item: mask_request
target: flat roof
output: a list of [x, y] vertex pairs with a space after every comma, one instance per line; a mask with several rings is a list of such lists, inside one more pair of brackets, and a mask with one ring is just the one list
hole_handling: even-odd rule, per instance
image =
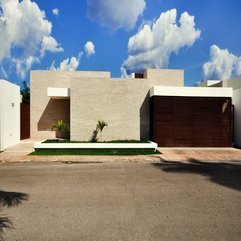
[[155, 96], [177, 96], [196, 97], [233, 97], [233, 89], [228, 87], [229, 88], [217, 87], [180, 87], [162, 86], [155, 86], [150, 89], [150, 97]]

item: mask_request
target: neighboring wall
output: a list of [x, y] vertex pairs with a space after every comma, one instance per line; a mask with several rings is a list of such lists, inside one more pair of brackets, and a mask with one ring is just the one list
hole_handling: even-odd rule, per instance
[[20, 87], [16, 85], [4, 80], [0, 80], [0, 150], [2, 150], [12, 145], [17, 144], [20, 140]]
[[[108, 127], [104, 128], [103, 139], [107, 140], [116, 139], [149, 139], [150, 132], [149, 109], [149, 90], [153, 85], [178, 86], [183, 86], [184, 80], [184, 75], [182, 70], [147, 70], [152, 74], [147, 73], [148, 79], [112, 79], [106, 76], [106, 72], [91, 72], [87, 78], [85, 72], [40, 71], [35, 71], [31, 72], [31, 137], [36, 136], [45, 138], [54, 137], [49, 128], [47, 123], [51, 122], [52, 115], [47, 115], [43, 116], [49, 101], [51, 100], [47, 95], [47, 87], [71, 87], [70, 113], [71, 135], [71, 140], [90, 140], [93, 132], [95, 130], [98, 119], [103, 119], [108, 123]], [[41, 131], [38, 124], [42, 118], [46, 124], [46, 129]]]

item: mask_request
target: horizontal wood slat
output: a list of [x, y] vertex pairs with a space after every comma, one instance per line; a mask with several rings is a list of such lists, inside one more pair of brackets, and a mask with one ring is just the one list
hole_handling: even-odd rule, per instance
[[30, 105], [28, 104], [21, 103], [20, 110], [20, 127], [21, 129], [20, 134], [20, 138], [21, 140], [25, 139], [30, 138]]
[[155, 96], [150, 99], [151, 111], [151, 139], [156, 142], [161, 146], [166, 147], [170, 146], [177, 147], [185, 146], [196, 147], [228, 147], [232, 146], [232, 116], [231, 107], [232, 105], [231, 98], [212, 97], [179, 97]]

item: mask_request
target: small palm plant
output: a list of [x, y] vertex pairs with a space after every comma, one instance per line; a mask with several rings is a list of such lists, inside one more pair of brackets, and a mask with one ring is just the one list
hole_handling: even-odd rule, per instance
[[102, 141], [102, 132], [105, 126], [106, 127], [109, 125], [103, 120], [98, 120], [97, 125], [96, 131], [97, 130], [98, 131], [99, 129], [101, 137], [101, 143]]
[[58, 134], [58, 137], [62, 138], [61, 137], [61, 131], [65, 129], [69, 130], [69, 124], [66, 123], [62, 120], [58, 120], [57, 123], [53, 123], [52, 126], [52, 130], [55, 130], [53, 129], [57, 130]]

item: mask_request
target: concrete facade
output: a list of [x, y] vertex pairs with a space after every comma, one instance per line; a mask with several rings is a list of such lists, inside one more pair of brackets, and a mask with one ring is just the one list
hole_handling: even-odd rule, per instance
[[236, 89], [241, 89], [241, 76], [237, 77], [233, 79], [227, 80], [223, 80], [222, 83], [222, 87], [231, 87], [235, 90]]
[[[149, 108], [149, 92], [150, 88], [156, 85], [163, 86], [184, 86], [184, 72], [181, 70], [148, 70], [145, 73], [143, 79], [136, 79], [130, 78], [126, 79], [110, 78], [110, 72], [76, 72], [54, 71], [32, 71], [30, 79], [31, 97], [31, 137], [54, 138], [56, 133], [51, 130], [51, 123], [56, 122], [59, 118], [69, 123], [71, 127], [70, 136], [71, 140], [90, 140], [95, 129], [97, 121], [101, 119], [105, 120], [108, 124], [103, 133], [103, 140], [124, 139], [149, 139], [150, 133]], [[47, 88], [70, 88], [70, 100], [65, 98], [54, 99], [47, 95]]]
[[0, 151], [1, 151], [8, 147], [18, 143], [20, 140], [20, 104], [21, 100], [20, 95], [20, 87], [5, 80], [0, 80]]
[[68, 88], [70, 85], [71, 77], [75, 76], [76, 72], [68, 72], [48, 71], [31, 71], [30, 76], [30, 87], [31, 91], [30, 104], [30, 137], [47, 138], [55, 138], [55, 132], [51, 131], [51, 127], [52, 123], [57, 122], [57, 120], [61, 119], [67, 122], [71, 121], [70, 120], [70, 101], [65, 99], [60, 99], [58, 100], [48, 97], [47, 88], [50, 87]]

